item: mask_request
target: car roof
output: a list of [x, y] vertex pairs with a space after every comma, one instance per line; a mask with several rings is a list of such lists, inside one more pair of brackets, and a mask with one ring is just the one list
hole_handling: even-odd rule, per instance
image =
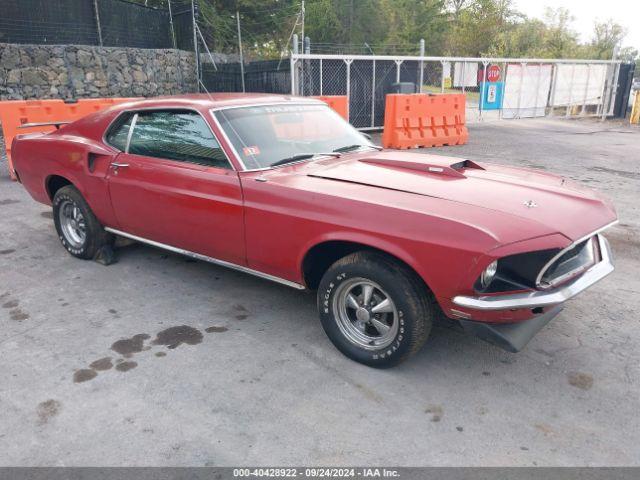
[[199, 110], [239, 106], [247, 106], [280, 103], [324, 103], [316, 99], [305, 97], [259, 93], [211, 92], [213, 93], [179, 95], [171, 96], [163, 96], [130, 101], [116, 105], [113, 109], [120, 111], [125, 110], [148, 108], [178, 108], [182, 107], [187, 108], [193, 108]]

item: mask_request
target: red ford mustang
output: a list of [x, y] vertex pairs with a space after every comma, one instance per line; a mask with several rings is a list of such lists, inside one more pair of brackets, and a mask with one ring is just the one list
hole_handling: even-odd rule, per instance
[[124, 104], [85, 117], [50, 134], [22, 135], [12, 143], [15, 174], [35, 200], [53, 206], [55, 225], [63, 246], [74, 256], [86, 259], [109, 255], [115, 234], [299, 288], [317, 289], [319, 313], [323, 327], [334, 345], [349, 358], [377, 368], [394, 365], [417, 351], [427, 339], [434, 319], [442, 314], [459, 321], [465, 329], [510, 351], [517, 351], [562, 309], [563, 303], [613, 271], [609, 245], [600, 232], [617, 221], [612, 204], [599, 195], [558, 176], [530, 170], [433, 155], [381, 150], [318, 100], [270, 95], [215, 94], [161, 98]]

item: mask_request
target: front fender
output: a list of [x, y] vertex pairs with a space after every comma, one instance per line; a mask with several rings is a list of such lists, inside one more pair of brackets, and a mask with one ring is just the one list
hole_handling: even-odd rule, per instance
[[301, 250], [296, 261], [300, 280], [304, 282], [304, 274], [303, 267], [304, 261], [309, 252], [315, 247], [324, 243], [332, 241], [339, 241], [359, 244], [382, 251], [390, 255], [399, 259], [408, 265], [418, 273], [429, 286], [430, 284], [430, 276], [420, 265], [418, 259], [413, 255], [407, 249], [402, 247], [397, 243], [383, 237], [363, 232], [357, 232], [341, 230], [322, 234], [308, 241]]

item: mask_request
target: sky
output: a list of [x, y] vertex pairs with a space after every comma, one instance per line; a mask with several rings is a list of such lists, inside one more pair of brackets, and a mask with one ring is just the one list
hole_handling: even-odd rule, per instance
[[518, 10], [531, 17], [542, 18], [546, 6], [567, 8], [575, 18], [572, 28], [579, 33], [582, 41], [591, 40], [594, 21], [603, 21], [610, 18], [627, 29], [627, 35], [623, 42], [623, 46], [631, 46], [640, 50], [640, 0], [514, 0]]

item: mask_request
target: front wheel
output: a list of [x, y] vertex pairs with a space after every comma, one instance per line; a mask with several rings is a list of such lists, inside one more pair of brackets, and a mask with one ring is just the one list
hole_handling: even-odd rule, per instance
[[386, 368], [398, 364], [419, 350], [427, 339], [435, 313], [432, 296], [414, 272], [404, 265], [383, 254], [363, 251], [354, 253], [339, 260], [330, 267], [321, 280], [318, 292], [318, 304], [322, 325], [329, 338], [340, 351], [351, 359], [376, 368]]
[[87, 259], [93, 259], [102, 247], [112, 242], [112, 236], [105, 231], [80, 193], [74, 186], [68, 185], [59, 189], [55, 194], [52, 202], [54, 222], [60, 241], [67, 251], [78, 258]]

